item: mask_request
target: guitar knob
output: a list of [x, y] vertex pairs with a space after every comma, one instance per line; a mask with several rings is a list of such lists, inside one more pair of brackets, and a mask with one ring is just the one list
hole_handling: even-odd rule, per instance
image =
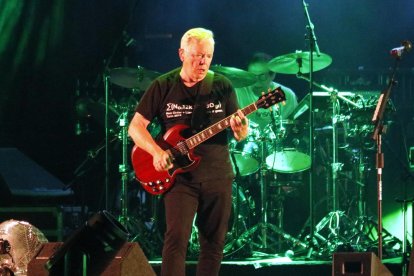
[[169, 183], [170, 181], [169, 177], [168, 179], [167, 177], [165, 180], [166, 183]]
[[152, 182], [148, 182], [148, 186], [152, 187], [153, 185], [154, 187], [154, 183]]
[[158, 185], [160, 185], [162, 183], [161, 180], [157, 180], [156, 183]]

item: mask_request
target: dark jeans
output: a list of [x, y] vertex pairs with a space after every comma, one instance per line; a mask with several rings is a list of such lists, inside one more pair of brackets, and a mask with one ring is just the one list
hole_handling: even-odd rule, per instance
[[191, 233], [193, 220], [197, 211], [197, 223], [200, 242], [200, 253], [197, 268], [197, 276], [211, 276], [218, 275], [223, 254], [223, 250], [231, 209], [232, 199], [231, 195], [232, 183], [232, 179], [219, 179], [212, 181], [208, 181], [200, 183], [186, 183], [176, 182], [173, 187], [164, 197], [166, 223], [167, 227], [164, 237], [164, 243], [162, 255], [162, 261], [161, 276], [180, 276], [185, 275], [185, 262], [189, 238]]

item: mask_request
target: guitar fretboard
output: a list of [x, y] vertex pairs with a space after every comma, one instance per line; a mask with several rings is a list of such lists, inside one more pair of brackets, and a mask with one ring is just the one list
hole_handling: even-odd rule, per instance
[[[200, 132], [192, 136], [173, 148], [185, 153], [186, 151], [194, 148], [208, 139], [220, 132], [224, 130], [230, 126], [230, 121], [231, 117], [237, 114], [237, 112], [229, 116], [212, 125]], [[284, 93], [279, 86], [265, 95], [261, 96], [256, 102], [249, 105], [241, 109], [242, 113], [246, 116], [257, 110], [259, 108], [267, 108], [271, 106], [276, 103], [286, 100]]]
[[[238, 114], [236, 113], [233, 114], [210, 126], [204, 130], [196, 134], [185, 140], [186, 146], [190, 149], [191, 149], [197, 146], [223, 130], [230, 126], [230, 120], [233, 115]], [[257, 110], [257, 107], [255, 103], [252, 103], [241, 110], [245, 116]]]

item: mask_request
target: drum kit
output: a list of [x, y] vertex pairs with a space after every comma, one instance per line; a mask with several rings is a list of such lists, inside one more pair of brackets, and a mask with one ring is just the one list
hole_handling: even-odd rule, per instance
[[[297, 246], [306, 250], [309, 244], [284, 231], [284, 200], [287, 194], [295, 191], [305, 184], [303, 173], [311, 168], [311, 159], [309, 144], [309, 122], [303, 114], [307, 111], [307, 95], [287, 120], [278, 116], [264, 128], [250, 120], [248, 137], [242, 142], [230, 141], [230, 154], [236, 178], [233, 184], [233, 202], [231, 219], [224, 252], [225, 256], [236, 256], [251, 257], [256, 252], [272, 253], [276, 254]], [[358, 156], [354, 158], [364, 162], [363, 151], [372, 147], [372, 143], [360, 137], [367, 136], [370, 130], [369, 119], [372, 103], [372, 96], [367, 101], [366, 96], [354, 93], [344, 94], [334, 91], [327, 91], [322, 104], [316, 113], [317, 124], [313, 127], [317, 130], [314, 139], [322, 139], [323, 133], [329, 132], [331, 147], [326, 151], [326, 161], [330, 167], [339, 162], [337, 155], [329, 158], [329, 152], [344, 148], [347, 152]], [[127, 136], [127, 121], [143, 92], [160, 73], [139, 66], [135, 68], [116, 68], [109, 70], [108, 76], [110, 82], [127, 91], [133, 96], [121, 101], [114, 101], [109, 108], [109, 126], [122, 142], [124, 156], [129, 142]], [[127, 225], [135, 236], [133, 240], [157, 231], [157, 225], [163, 220], [158, 218], [159, 200], [155, 196], [148, 209], [147, 221], [141, 221], [128, 211], [129, 201], [128, 190], [124, 183], [121, 193], [121, 209], [120, 222]], [[296, 51], [296, 52], [276, 57], [268, 63], [269, 70], [283, 74], [296, 74], [300, 78], [306, 79], [303, 74], [308, 73], [310, 56], [309, 52]], [[210, 69], [227, 77], [235, 88], [250, 86], [257, 80], [254, 75], [241, 69], [213, 64]], [[89, 118], [102, 122], [105, 115], [105, 103], [87, 97], [77, 100], [76, 109], [78, 117]], [[314, 56], [314, 71], [321, 70], [329, 66], [333, 59], [328, 55], [322, 53]], [[194, 226], [189, 245], [189, 255], [198, 254], [197, 230]], [[130, 178], [128, 160], [123, 160], [119, 167], [123, 180]], [[154, 243], [148, 243], [148, 249], [144, 242], [143, 249], [150, 257], [154, 257]], [[346, 110], [339, 110], [337, 104], [341, 99], [347, 106]], [[152, 125], [151, 133], [160, 131], [156, 125]], [[339, 147], [338, 137], [342, 135], [344, 138]], [[135, 223], [128, 225], [128, 221], [135, 221]], [[142, 205], [142, 195], [138, 199]], [[326, 87], [315, 85], [326, 90]], [[351, 122], [351, 117], [356, 119]]]

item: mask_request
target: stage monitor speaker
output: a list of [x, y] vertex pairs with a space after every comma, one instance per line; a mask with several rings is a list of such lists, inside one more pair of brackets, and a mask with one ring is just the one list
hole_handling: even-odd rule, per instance
[[105, 269], [101, 275], [103, 276], [124, 275], [131, 275], [154, 276], [156, 275], [154, 271], [143, 252], [138, 243], [125, 243], [123, 247], [121, 248], [113, 259]]
[[350, 276], [356, 275], [363, 276], [392, 276], [392, 273], [381, 263], [379, 259], [374, 253], [370, 252], [363, 252], [359, 253], [349, 252], [344, 253], [334, 253], [333, 257], [332, 274], [334, 276], [339, 276], [343, 275]]
[[[106, 266], [102, 273], [99, 274], [102, 276], [134, 276], [138, 275], [143, 276], [154, 276], [156, 275], [153, 269], [149, 263], [138, 243], [125, 243], [110, 262]], [[63, 244], [62, 242], [58, 242], [54, 243], [45, 243], [39, 252], [29, 263], [27, 276], [54, 276], [54, 274], [49, 272], [46, 268], [46, 263], [48, 260]]]
[[65, 189], [64, 183], [62, 182], [24, 154], [15, 148], [0, 148], [0, 192], [9, 196], [22, 196], [33, 197], [44, 196], [42, 197], [68, 196], [74, 193], [69, 189]]
[[45, 265], [48, 260], [63, 244], [63, 242], [52, 242], [50, 243], [46, 243], [42, 246], [37, 255], [34, 256], [32, 260], [28, 263], [27, 272], [27, 276], [46, 276], [50, 275], [48, 271], [46, 270]]

